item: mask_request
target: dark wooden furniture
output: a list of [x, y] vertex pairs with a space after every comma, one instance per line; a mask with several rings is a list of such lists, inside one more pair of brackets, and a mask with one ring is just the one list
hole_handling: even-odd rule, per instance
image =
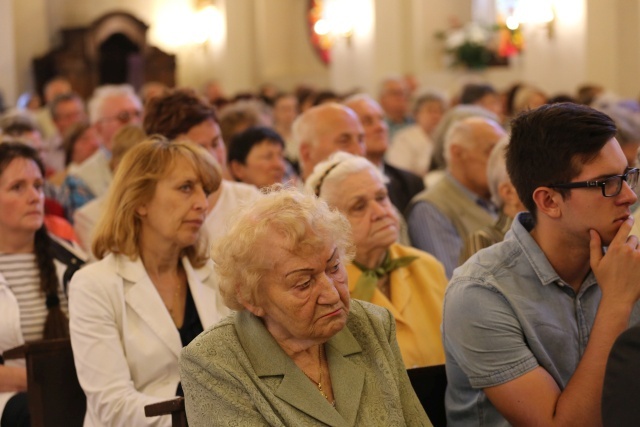
[[102, 16], [86, 27], [61, 29], [62, 45], [33, 60], [35, 80], [37, 91], [41, 94], [47, 81], [56, 76], [61, 76], [67, 78], [76, 92], [86, 99], [90, 97], [96, 87], [105, 84], [130, 83], [137, 91], [144, 82], [157, 81], [171, 87], [175, 86], [175, 77], [176, 63], [175, 56], [147, 44], [146, 37], [148, 25], [127, 12], [112, 12]]
[[86, 399], [77, 379], [70, 339], [57, 339], [33, 342], [8, 350], [3, 353], [4, 360], [26, 358], [28, 401], [32, 427], [56, 427], [60, 426], [75, 427], [82, 427], [86, 408]]
[[183, 397], [177, 397], [173, 399], [148, 405], [145, 406], [145, 416], [149, 417], [167, 415], [171, 415], [172, 419], [172, 427], [188, 427]]
[[407, 370], [410, 380], [415, 391], [434, 427], [446, 427], [446, 417], [444, 401], [447, 382], [445, 365], [437, 365], [428, 367], [412, 368]]

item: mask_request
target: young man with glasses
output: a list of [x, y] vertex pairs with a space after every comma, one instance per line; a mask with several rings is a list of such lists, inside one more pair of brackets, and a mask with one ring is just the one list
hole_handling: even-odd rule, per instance
[[632, 189], [638, 183], [638, 169], [630, 168], [617, 140], [615, 124], [608, 116], [588, 107], [575, 104], [557, 104], [540, 107], [513, 120], [511, 140], [507, 153], [507, 169], [521, 200], [530, 212], [518, 214], [505, 241], [479, 252], [455, 272], [445, 296], [443, 333], [447, 364], [448, 387], [446, 400], [448, 421], [454, 426], [560, 425], [601, 426], [601, 396], [606, 360], [615, 338], [638, 318], [634, 305], [640, 297], [640, 254], [637, 237], [628, 235], [633, 223], [630, 207], [637, 199]]

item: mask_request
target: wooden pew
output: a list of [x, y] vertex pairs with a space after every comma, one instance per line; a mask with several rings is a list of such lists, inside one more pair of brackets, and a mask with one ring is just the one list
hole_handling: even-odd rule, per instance
[[27, 382], [28, 389], [27, 394], [32, 427], [55, 427], [63, 425], [69, 427], [82, 427], [86, 408], [86, 399], [78, 381], [74, 363], [70, 340], [64, 339], [46, 340], [27, 343], [21, 346], [8, 350], [3, 353], [4, 360], [26, 358]]
[[171, 415], [172, 421], [172, 427], [188, 427], [183, 397], [177, 397], [169, 400], [148, 405], [144, 407], [146, 417], [160, 416], [165, 415]]

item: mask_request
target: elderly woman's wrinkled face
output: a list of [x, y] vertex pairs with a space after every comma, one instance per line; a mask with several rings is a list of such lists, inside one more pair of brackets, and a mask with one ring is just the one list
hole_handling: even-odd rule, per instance
[[368, 169], [350, 175], [339, 183], [333, 184], [340, 186], [331, 192], [332, 204], [338, 208], [348, 219], [352, 227], [353, 238], [358, 252], [379, 248], [387, 248], [398, 239], [399, 227], [399, 222], [394, 209], [388, 197], [388, 193], [385, 185], [374, 171]]
[[191, 163], [184, 159], [177, 159], [167, 176], [157, 182], [154, 194], [150, 201], [137, 208], [137, 212], [141, 221], [141, 234], [151, 242], [173, 245], [181, 249], [194, 245], [206, 216], [208, 205], [207, 197], [209, 192], [204, 189], [201, 181]]
[[263, 246], [263, 250], [268, 250], [276, 264], [263, 278], [259, 285], [258, 299], [256, 306], [246, 307], [251, 311], [263, 319], [268, 330], [280, 344], [287, 343], [314, 343], [324, 342], [341, 330], [346, 324], [350, 306], [346, 271], [337, 248], [333, 243], [328, 243], [320, 250], [312, 252], [291, 250], [285, 246], [280, 238], [274, 234], [272, 239], [267, 239], [270, 243], [269, 248]]
[[0, 175], [0, 233], [4, 236], [19, 232], [36, 232], [42, 225], [44, 217], [44, 196], [43, 192], [44, 180], [36, 162], [30, 159], [22, 158], [14, 158]]

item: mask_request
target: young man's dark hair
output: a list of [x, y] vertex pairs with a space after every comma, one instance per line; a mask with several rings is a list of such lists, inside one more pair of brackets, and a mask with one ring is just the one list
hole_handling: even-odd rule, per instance
[[230, 165], [232, 161], [236, 161], [244, 165], [248, 156], [254, 146], [266, 140], [267, 141], [279, 145], [284, 149], [284, 141], [280, 135], [272, 129], [267, 127], [251, 127], [234, 136], [231, 140], [228, 149], [227, 161]]
[[218, 119], [212, 106], [202, 97], [191, 90], [185, 89], [179, 89], [171, 92], [166, 95], [151, 99], [145, 107], [145, 114], [143, 123], [143, 127], [147, 135], [159, 134], [169, 139], [174, 139], [179, 135], [186, 133], [194, 127], [210, 118], [218, 124]]
[[[532, 197], [536, 188], [561, 183], [568, 183], [581, 172], [582, 165], [594, 159], [606, 143], [616, 135], [616, 126], [612, 119], [605, 114], [586, 106], [572, 103], [546, 105], [524, 113], [512, 121], [511, 138], [506, 157], [507, 170], [524, 206], [536, 217], [536, 205]], [[569, 197], [568, 191], [560, 190], [564, 197]]]

